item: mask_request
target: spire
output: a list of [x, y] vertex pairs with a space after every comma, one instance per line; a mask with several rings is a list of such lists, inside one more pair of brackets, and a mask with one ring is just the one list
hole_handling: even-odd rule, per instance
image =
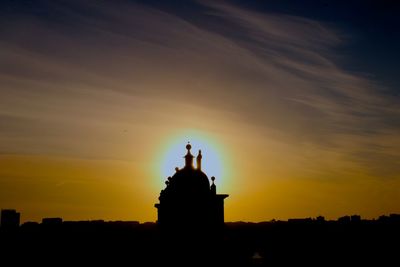
[[190, 143], [188, 141], [188, 144], [186, 146], [187, 151], [188, 149], [187, 153], [184, 158], [185, 158], [185, 168], [193, 168], [193, 160], [194, 156], [192, 155], [190, 151], [191, 147]]
[[216, 195], [216, 186], [214, 182], [215, 178], [213, 175], [211, 178], [212, 181], [211, 190], [212, 195]]
[[201, 163], [202, 157], [201, 150], [199, 150], [196, 160], [197, 160], [197, 169], [200, 170], [201, 170]]

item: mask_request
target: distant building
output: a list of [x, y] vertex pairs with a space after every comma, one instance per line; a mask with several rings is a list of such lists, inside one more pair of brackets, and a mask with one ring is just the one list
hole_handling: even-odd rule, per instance
[[58, 218], [57, 217], [53, 218], [43, 218], [42, 221], [42, 225], [50, 226], [54, 226], [61, 225], [63, 221], [62, 218]]
[[391, 221], [396, 222], [400, 222], [400, 214], [390, 214], [390, 217], [389, 217]]
[[36, 222], [29, 221], [24, 223], [21, 226], [21, 228], [28, 229], [37, 229], [39, 225], [39, 224], [40, 223]]
[[200, 149], [197, 158], [197, 168], [194, 168], [193, 163], [194, 156], [190, 153], [191, 145], [186, 145], [187, 153], [185, 156], [185, 165], [183, 169], [175, 168], [176, 172], [172, 177], [168, 177], [166, 182], [166, 188], [161, 191], [159, 198], [159, 203], [154, 205], [158, 211], [158, 223], [163, 226], [214, 226], [223, 225], [224, 221], [224, 199], [229, 195], [216, 193], [216, 186], [214, 183], [215, 177], [211, 177], [211, 184], [206, 174], [202, 171], [201, 166], [202, 155]]
[[346, 215], [347, 216], [343, 216], [339, 218], [338, 217], [338, 222], [341, 223], [350, 223], [351, 219], [351, 217]]
[[3, 209], [1, 212], [1, 227], [5, 229], [16, 228], [18, 228], [20, 224], [20, 213], [13, 209]]
[[288, 223], [303, 224], [307, 223], [311, 223], [312, 221], [312, 219], [310, 218], [291, 218], [293, 219], [288, 219]]
[[361, 216], [359, 215], [353, 215], [349, 218], [351, 218], [351, 222], [355, 223], [356, 222], [361, 222]]

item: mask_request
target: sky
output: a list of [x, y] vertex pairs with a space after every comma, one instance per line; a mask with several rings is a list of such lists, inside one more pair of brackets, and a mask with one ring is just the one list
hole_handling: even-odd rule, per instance
[[400, 5], [395, 1], [217, 1], [5, 1], [0, 2], [0, 207], [20, 210], [22, 221], [39, 221], [44, 217], [61, 217], [67, 220], [135, 220], [143, 222], [156, 220], [156, 203], [166, 177], [173, 174], [175, 166], [183, 166], [186, 142], [203, 151], [204, 167], [209, 177], [216, 176], [217, 192], [231, 195], [225, 200], [225, 221], [261, 221], [322, 216], [332, 220], [344, 215], [358, 214], [365, 218], [376, 218], [382, 214], [400, 213], [400, 79], [398, 71], [400, 37], [398, 33]]

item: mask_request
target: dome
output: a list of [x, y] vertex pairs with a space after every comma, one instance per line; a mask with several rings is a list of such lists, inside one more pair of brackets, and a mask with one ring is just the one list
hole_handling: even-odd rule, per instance
[[170, 184], [171, 190], [178, 194], [202, 195], [209, 195], [210, 191], [210, 183], [208, 178], [206, 174], [199, 169], [189, 168], [184, 168], [179, 170], [174, 174], [170, 180]]
[[215, 177], [211, 177], [212, 184], [210, 187], [210, 182], [207, 176], [201, 169], [202, 154], [200, 149], [196, 159], [197, 162], [196, 169], [193, 165], [194, 156], [190, 153], [191, 147], [190, 143], [186, 144], [187, 153], [185, 156], [185, 166], [181, 169], [175, 167], [175, 173], [172, 177], [168, 177], [165, 182], [166, 186], [160, 193], [159, 199], [160, 203], [154, 204], [158, 211], [158, 218], [157, 222], [164, 227], [172, 229], [180, 229], [184, 227], [208, 229], [208, 227], [218, 227], [223, 225], [224, 221], [224, 199], [229, 195], [220, 195], [216, 194], [216, 186], [214, 183]]

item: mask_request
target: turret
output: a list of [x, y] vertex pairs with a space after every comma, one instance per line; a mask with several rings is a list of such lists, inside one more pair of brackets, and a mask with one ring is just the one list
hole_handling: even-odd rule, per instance
[[193, 168], [193, 160], [194, 156], [192, 155], [190, 151], [191, 147], [190, 143], [189, 143], [186, 145], [187, 153], [184, 158], [185, 158], [185, 168]]
[[212, 183], [212, 185], [210, 187], [211, 193], [212, 195], [216, 195], [216, 186], [214, 182], [215, 181], [215, 177], [213, 176], [211, 177]]
[[201, 151], [200, 149], [196, 159], [197, 163], [197, 169], [200, 170], [201, 170], [201, 164], [202, 156]]

